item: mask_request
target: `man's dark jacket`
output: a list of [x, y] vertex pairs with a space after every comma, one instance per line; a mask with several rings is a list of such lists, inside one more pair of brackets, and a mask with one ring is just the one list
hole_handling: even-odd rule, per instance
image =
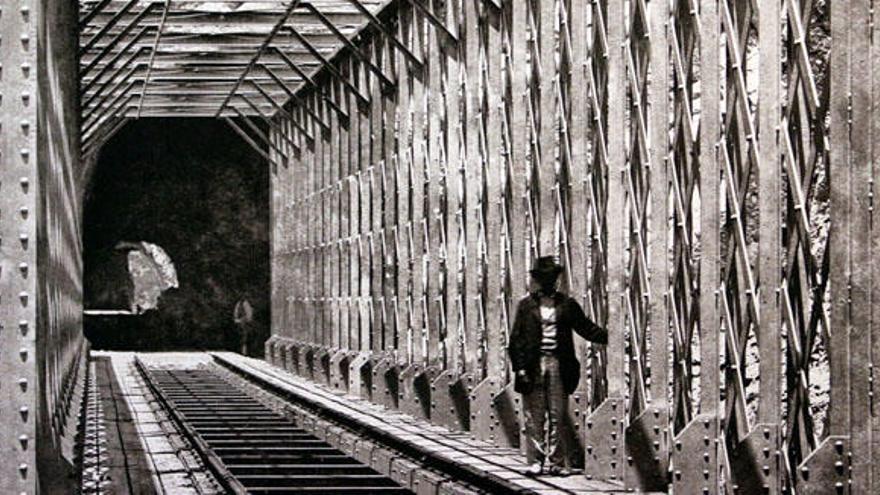
[[[557, 343], [555, 353], [560, 361], [560, 372], [565, 392], [570, 395], [577, 387], [580, 376], [580, 364], [575, 355], [572, 334], [573, 330], [586, 340], [602, 344], [607, 344], [607, 331], [588, 319], [579, 305], [574, 299], [563, 293], [557, 292], [551, 296], [556, 306]], [[536, 384], [539, 380], [542, 333], [542, 323], [540, 313], [540, 294], [532, 294], [519, 301], [510, 338], [508, 350], [514, 372], [526, 370], [526, 379], [523, 384], [519, 379], [515, 385], [518, 392], [525, 393], [529, 392], [531, 384]]]

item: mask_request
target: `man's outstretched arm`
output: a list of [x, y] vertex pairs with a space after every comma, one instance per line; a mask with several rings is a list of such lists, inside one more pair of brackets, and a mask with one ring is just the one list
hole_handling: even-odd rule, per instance
[[579, 303], [570, 298], [568, 302], [569, 310], [572, 317], [572, 329], [583, 338], [594, 343], [607, 344], [608, 340], [608, 334], [606, 329], [598, 325], [586, 316]]

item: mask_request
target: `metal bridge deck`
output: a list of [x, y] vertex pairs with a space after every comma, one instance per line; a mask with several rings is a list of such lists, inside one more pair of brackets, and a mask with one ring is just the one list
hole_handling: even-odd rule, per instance
[[142, 371], [159, 399], [184, 432], [195, 445], [227, 490], [234, 493], [363, 494], [411, 493], [387, 477], [360, 463], [295, 425], [290, 419], [276, 412], [208, 369], [162, 369], [141, 367]]

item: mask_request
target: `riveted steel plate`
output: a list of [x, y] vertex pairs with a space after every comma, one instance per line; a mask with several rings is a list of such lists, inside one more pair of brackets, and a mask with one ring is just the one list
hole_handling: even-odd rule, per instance
[[373, 368], [373, 378], [372, 383], [373, 387], [372, 398], [373, 402], [384, 406], [390, 409], [397, 409], [398, 405], [398, 393], [400, 368], [394, 358], [389, 356], [385, 356], [376, 363]]
[[500, 447], [518, 448], [520, 444], [520, 412], [514, 399], [514, 393], [512, 386], [508, 387], [498, 378], [490, 377], [479, 383], [473, 390], [471, 394], [471, 409], [470, 430], [476, 438], [490, 442]]
[[298, 374], [299, 370], [299, 362], [300, 355], [298, 343], [291, 341], [286, 341], [281, 347], [282, 356], [283, 360], [281, 364], [289, 372]]
[[[563, 422], [562, 434], [566, 435], [569, 448], [569, 462], [570, 466], [577, 468], [583, 467], [584, 457], [584, 419], [588, 411], [588, 397], [583, 383], [569, 397], [569, 404], [568, 413]], [[517, 395], [515, 399], [518, 404], [521, 400], [521, 396]], [[522, 441], [520, 445], [525, 445]]]
[[617, 398], [608, 398], [585, 419], [585, 469], [588, 479], [597, 479], [612, 482], [623, 482], [623, 456], [624, 452], [623, 433], [623, 422], [625, 418], [624, 400]]
[[373, 361], [369, 352], [359, 352], [351, 361], [349, 368], [349, 393], [366, 400], [371, 400], [372, 388], [372, 367]]
[[276, 354], [276, 343], [277, 337], [273, 334], [264, 344], [264, 354], [269, 363], [277, 366], [278, 360]]
[[411, 364], [400, 372], [398, 402], [400, 411], [420, 419], [429, 419], [431, 412], [431, 384], [437, 373], [437, 368], [425, 367], [419, 364]]
[[842, 436], [829, 436], [802, 462], [797, 471], [797, 490], [799, 494], [811, 495], [840, 494], [849, 493], [849, 481], [851, 460], [850, 439]]
[[300, 345], [299, 349], [298, 368], [298, 374], [305, 378], [312, 379], [314, 370], [314, 357], [315, 349], [313, 345], [304, 343]]
[[445, 370], [437, 375], [431, 385], [431, 419], [433, 423], [446, 427], [454, 431], [468, 431], [470, 427], [470, 393], [474, 385], [471, 375], [459, 375], [449, 370]]
[[[44, 327], [37, 328], [37, 279], [44, 274], [44, 266], [37, 266], [37, 217], [42, 214], [38, 193], [48, 198], [50, 191], [41, 191], [38, 184], [37, 121], [37, 76], [38, 70], [37, 28], [42, 10], [38, 1], [24, 0], [13, 3], [3, 2], [0, 18], [0, 66], [2, 70], [0, 135], [0, 426], [0, 494], [36, 493], [37, 484], [37, 421], [46, 421], [52, 413], [51, 403], [57, 390], [42, 387], [38, 373], [37, 331]], [[44, 371], [47, 384], [54, 379], [51, 368], [53, 352], [61, 352], [63, 342], [51, 342], [46, 338]], [[38, 394], [43, 394], [42, 405], [51, 409], [43, 412], [44, 419], [37, 414]], [[62, 308], [46, 308], [50, 315]], [[50, 203], [56, 199], [50, 197], [43, 202]], [[53, 425], [41, 425], [48, 431]], [[46, 164], [47, 174], [53, 170]]]
[[333, 389], [345, 392], [348, 391], [349, 379], [349, 365], [353, 354], [350, 350], [339, 349], [333, 353], [330, 359], [330, 385]]
[[779, 493], [782, 487], [778, 484], [779, 476], [780, 447], [779, 438], [779, 426], [774, 424], [757, 424], [746, 438], [736, 446], [730, 454], [731, 472], [731, 479], [729, 483], [732, 493], [737, 494], [764, 493], [772, 494]]
[[330, 363], [331, 355], [336, 351], [327, 347], [319, 346], [315, 352], [314, 357], [313, 379], [325, 386], [329, 386], [330, 382]]
[[629, 424], [625, 430], [626, 467], [624, 471], [626, 488], [638, 491], [665, 491], [668, 485], [668, 415], [665, 407], [650, 407]]
[[675, 493], [712, 494], [718, 493], [719, 487], [718, 473], [716, 469], [718, 445], [717, 440], [717, 418], [711, 415], [701, 414], [692, 420], [679, 434], [673, 441], [672, 450], [672, 486]]

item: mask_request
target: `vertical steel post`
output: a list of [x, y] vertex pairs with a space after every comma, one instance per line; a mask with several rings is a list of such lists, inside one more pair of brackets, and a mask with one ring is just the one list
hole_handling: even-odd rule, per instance
[[0, 32], [3, 36], [0, 54], [3, 70], [2, 88], [3, 111], [0, 121], [0, 233], [3, 249], [2, 255], [3, 271], [0, 281], [0, 375], [4, 384], [0, 389], [0, 440], [3, 464], [0, 476], [0, 493], [36, 493], [38, 480], [36, 446], [37, 396], [43, 391], [38, 381], [36, 310], [38, 269], [37, 265], [36, 224], [40, 214], [38, 198], [41, 193], [37, 178], [37, 59], [38, 55], [37, 25], [41, 11], [36, 2], [24, 1], [5, 6], [0, 22]]
[[626, 266], [626, 246], [624, 201], [626, 156], [625, 149], [626, 84], [625, 41], [625, 15], [623, 2], [610, 1], [594, 3], [594, 13], [604, 10], [607, 33], [606, 87], [607, 151], [607, 199], [604, 212], [607, 238], [606, 247], [606, 288], [608, 311], [606, 326], [610, 332], [607, 350], [607, 398], [585, 419], [585, 470], [596, 479], [623, 482], [624, 460], [623, 427], [626, 415], [624, 401], [626, 390], [624, 375], [626, 364], [624, 281]]
[[717, 493], [719, 489], [718, 441], [719, 437], [719, 346], [720, 318], [719, 303], [720, 275], [719, 271], [720, 239], [719, 211], [720, 171], [718, 164], [718, 150], [720, 133], [719, 84], [719, 31], [718, 0], [701, 0], [700, 5], [700, 26], [701, 102], [699, 136], [699, 167], [701, 250], [699, 265], [699, 334], [701, 367], [700, 386], [700, 413], [693, 418], [674, 439], [672, 451], [672, 489], [686, 493]]

